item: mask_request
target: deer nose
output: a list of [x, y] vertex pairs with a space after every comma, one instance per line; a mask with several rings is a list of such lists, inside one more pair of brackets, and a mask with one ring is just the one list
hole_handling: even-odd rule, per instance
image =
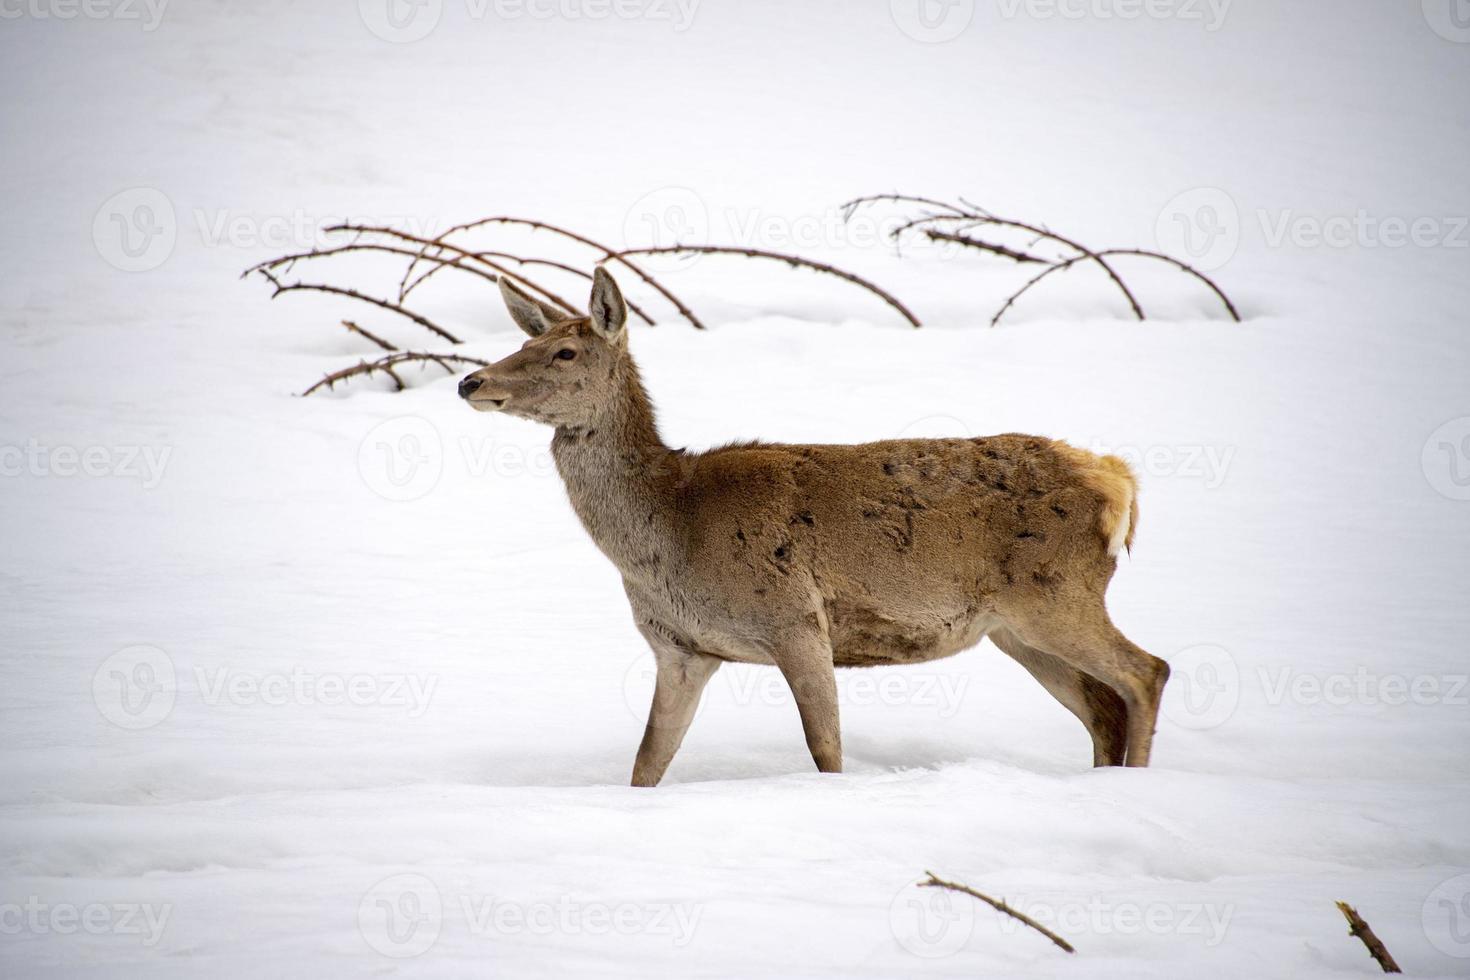
[[458, 392], [461, 398], [466, 398], [481, 387], [483, 383], [481, 379], [470, 376], [461, 380], [458, 387]]

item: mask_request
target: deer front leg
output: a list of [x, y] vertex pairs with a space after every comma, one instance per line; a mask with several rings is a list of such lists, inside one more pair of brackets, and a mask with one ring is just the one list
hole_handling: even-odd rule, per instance
[[807, 744], [819, 771], [826, 773], [841, 773], [843, 765], [839, 713], [832, 652], [825, 639], [816, 635], [804, 635], [782, 644], [772, 655], [794, 695], [800, 715]]
[[657, 636], [650, 636], [657, 667], [655, 687], [644, 736], [638, 750], [630, 785], [637, 787], [652, 787], [658, 784], [679, 747], [693, 719], [703, 688], [722, 662], [717, 657], [681, 649]]

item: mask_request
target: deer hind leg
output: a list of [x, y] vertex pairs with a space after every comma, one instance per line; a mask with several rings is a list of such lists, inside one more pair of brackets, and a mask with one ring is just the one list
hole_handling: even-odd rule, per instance
[[1073, 604], [1044, 611], [1021, 622], [1009, 623], [1026, 644], [1053, 655], [1107, 686], [1120, 698], [1126, 710], [1126, 766], [1147, 766], [1163, 688], [1169, 676], [1169, 666], [1132, 643], [1112, 624], [1100, 600], [1080, 599]]
[[785, 638], [772, 649], [772, 656], [791, 690], [798, 708], [808, 748], [819, 771], [826, 773], [841, 773], [843, 765], [839, 712], [832, 651], [823, 631], [800, 631]]
[[693, 719], [702, 692], [722, 661], [711, 655], [683, 650], [655, 634], [648, 636], [657, 664], [656, 683], [644, 735], [637, 752], [631, 784], [636, 787], [652, 787], [658, 784], [679, 747]]
[[1022, 666], [1054, 697], [1077, 717], [1087, 729], [1093, 744], [1093, 766], [1098, 767], [1124, 765], [1127, 742], [1127, 709], [1121, 697], [1103, 682], [1055, 657], [1028, 645], [1013, 633], [999, 628], [989, 636], [999, 648]]

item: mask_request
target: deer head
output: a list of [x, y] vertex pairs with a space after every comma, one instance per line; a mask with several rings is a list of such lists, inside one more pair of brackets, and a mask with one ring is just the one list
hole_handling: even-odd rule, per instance
[[501, 412], [556, 426], [583, 426], [595, 420], [614, 399], [620, 387], [624, 367], [629, 361], [625, 328], [627, 308], [615, 280], [601, 267], [595, 270], [588, 317], [572, 317], [528, 295], [502, 276], [499, 287], [513, 320], [530, 337], [516, 353], [466, 376], [459, 384], [459, 395], [477, 410]]

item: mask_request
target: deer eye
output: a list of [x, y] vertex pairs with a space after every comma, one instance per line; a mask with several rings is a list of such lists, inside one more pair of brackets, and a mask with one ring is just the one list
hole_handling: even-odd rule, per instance
[[574, 359], [577, 356], [575, 350], [568, 348], [562, 348], [555, 355], [556, 359], [567, 361]]

